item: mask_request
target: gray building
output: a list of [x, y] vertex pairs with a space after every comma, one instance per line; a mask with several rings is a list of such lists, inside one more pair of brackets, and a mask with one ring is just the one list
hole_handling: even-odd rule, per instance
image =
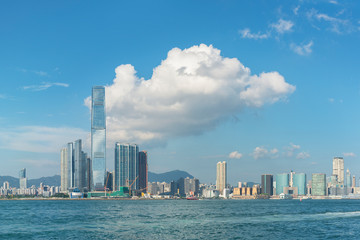
[[311, 195], [314, 196], [326, 196], [326, 174], [320, 173], [313, 173], [312, 176], [312, 182]]
[[272, 194], [273, 196], [273, 175], [267, 174], [265, 174], [261, 176], [261, 194], [267, 194], [271, 196]]
[[92, 90], [92, 97], [91, 120], [91, 150], [92, 170], [92, 174], [91, 178], [92, 184], [92, 190], [97, 191], [103, 191], [106, 178], [106, 126], [105, 103], [105, 88], [102, 86], [94, 86]]
[[26, 168], [24, 168], [20, 170], [19, 175], [19, 181], [20, 189], [26, 189], [27, 187], [27, 181], [26, 172]]

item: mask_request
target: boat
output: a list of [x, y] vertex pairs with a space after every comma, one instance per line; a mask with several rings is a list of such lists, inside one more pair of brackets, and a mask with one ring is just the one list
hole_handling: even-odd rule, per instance
[[200, 199], [195, 196], [191, 196], [186, 198], [188, 200], [198, 200]]

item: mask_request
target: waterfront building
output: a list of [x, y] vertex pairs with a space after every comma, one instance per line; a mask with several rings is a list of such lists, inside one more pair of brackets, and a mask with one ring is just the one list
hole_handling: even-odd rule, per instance
[[139, 190], [139, 147], [135, 144], [126, 144], [116, 143], [115, 146], [115, 187], [114, 185], [115, 190], [119, 190], [121, 186], [122, 187], [131, 187], [132, 190]]
[[326, 194], [326, 174], [320, 173], [313, 173], [312, 176], [312, 184], [311, 195], [316, 196], [325, 196]]
[[223, 193], [223, 191], [226, 187], [227, 181], [227, 165], [226, 161], [222, 161], [224, 162], [218, 162], [217, 165], [217, 172], [216, 185], [216, 189], [221, 193]]
[[107, 171], [106, 187], [108, 191], [109, 190], [112, 191], [113, 189], [113, 179], [114, 177], [113, 172], [111, 172]]
[[146, 193], [146, 190], [148, 186], [148, 160], [147, 162], [148, 156], [146, 151], [140, 151], [139, 154], [139, 190], [142, 192]]
[[79, 190], [84, 191], [87, 187], [87, 180], [88, 172], [87, 168], [88, 166], [86, 162], [88, 156], [82, 150], [82, 143], [81, 139], [76, 140], [76, 141], [68, 143], [66, 148], [61, 149], [61, 165], [60, 163], [61, 168], [60, 173], [61, 171], [61, 191], [67, 191], [70, 189], [78, 188]]
[[354, 175], [352, 178], [352, 188], [355, 188], [356, 186], [356, 178]]
[[294, 173], [293, 176], [292, 187], [296, 187], [298, 192], [297, 195], [306, 195], [306, 174], [302, 173]]
[[27, 181], [26, 172], [26, 168], [24, 168], [20, 170], [19, 175], [19, 181], [20, 189], [26, 189], [27, 187]]
[[265, 174], [261, 176], [261, 193], [264, 194], [273, 195], [273, 175], [269, 174]]
[[281, 174], [277, 174], [276, 177], [276, 195], [281, 195], [279, 194], [284, 193], [284, 188], [289, 187], [289, 174], [285, 173]]
[[92, 174], [91, 178], [92, 184], [92, 190], [97, 191], [103, 191], [105, 182], [106, 172], [106, 125], [105, 102], [105, 88], [102, 86], [94, 86], [92, 89], [92, 96], [91, 119], [91, 152]]
[[352, 184], [351, 183], [351, 174], [349, 170], [350, 169], [347, 169], [346, 174], [346, 186], [347, 188], [351, 188]]
[[337, 177], [337, 179], [338, 185], [343, 186], [344, 184], [344, 159], [341, 157], [334, 157], [333, 160], [333, 175], [336, 175]]
[[3, 184], [3, 189], [6, 190], [10, 189], [10, 186], [8, 181], [5, 181]]

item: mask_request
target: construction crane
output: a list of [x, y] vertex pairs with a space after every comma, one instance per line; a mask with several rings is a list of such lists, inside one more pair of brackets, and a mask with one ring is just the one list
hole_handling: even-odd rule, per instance
[[131, 192], [131, 187], [135, 182], [138, 178], [140, 176], [137, 176], [134, 181], [133, 181], [129, 187], [129, 194], [132, 195]]

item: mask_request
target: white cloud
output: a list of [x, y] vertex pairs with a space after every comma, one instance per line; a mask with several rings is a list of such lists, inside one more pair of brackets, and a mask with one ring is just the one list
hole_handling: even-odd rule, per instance
[[328, 23], [330, 26], [329, 30], [336, 33], [340, 34], [345, 33], [349, 33], [355, 30], [350, 20], [332, 17], [328, 15], [323, 13], [319, 13], [316, 9], [311, 9], [307, 14], [308, 19], [312, 20], [313, 19], [314, 19], [320, 22], [322, 21]]
[[294, 25], [294, 23], [293, 22], [289, 20], [289, 21], [281, 19], [278, 19], [280, 20], [276, 23], [271, 24], [270, 26], [275, 29], [278, 33], [282, 34], [286, 32], [291, 31], [291, 30]]
[[35, 85], [25, 86], [23, 88], [24, 90], [41, 91], [46, 90], [51, 87], [56, 86], [65, 87], [69, 87], [69, 84], [65, 83], [57, 83], [59, 82], [53, 83], [47, 83], [45, 82], [39, 85]]
[[334, 98], [330, 98], [327, 100], [331, 103], [332, 103], [336, 100]]
[[356, 154], [352, 152], [347, 152], [349, 153], [343, 153], [343, 156], [346, 157], [355, 157], [356, 155]]
[[[165, 144], [168, 139], [180, 136], [197, 135], [213, 129], [223, 121], [239, 113], [246, 107], [259, 107], [285, 99], [289, 95], [295, 90], [295, 86], [288, 84], [280, 74], [276, 72], [262, 73], [258, 75], [251, 75], [250, 69], [245, 67], [238, 59], [221, 57], [219, 49], [202, 44], [183, 50], [175, 48], [168, 52], [167, 58], [158, 66], [154, 68], [152, 77], [148, 80], [136, 76], [136, 71], [132, 65], [121, 65], [115, 69], [116, 76], [112, 84], [106, 87], [107, 137], [111, 147], [115, 141], [121, 141], [141, 143], [147, 143], [153, 145]], [[84, 100], [86, 104], [90, 109], [91, 97]]]
[[301, 152], [297, 154], [296, 158], [299, 159], [306, 159], [310, 157], [310, 154], [306, 152]]
[[21, 151], [44, 153], [58, 153], [63, 145], [69, 142], [73, 141], [77, 139], [83, 139], [83, 141], [86, 145], [88, 134], [89, 133], [81, 129], [75, 128], [62, 127], [58, 128], [51, 127], [37, 126], [21, 126], [23, 127], [0, 129], [0, 148]]
[[292, 44], [291, 43], [290, 48], [296, 53], [303, 56], [306, 55], [308, 55], [312, 53], [312, 51], [313, 41], [311, 41], [307, 44], [300, 45]]
[[268, 33], [259, 33], [261, 32], [255, 33], [251, 33], [250, 29], [248, 28], [246, 28], [242, 30], [239, 30], [239, 33], [242, 38], [255, 39], [255, 40], [260, 39], [266, 39], [270, 37], [270, 34]]
[[328, 2], [336, 5], [338, 4], [338, 2], [334, 0], [331, 0]]
[[264, 147], [260, 146], [262, 147], [256, 147], [251, 155], [252, 155], [255, 160], [257, 159], [270, 158], [275, 158], [277, 157], [278, 149], [274, 148], [274, 149], [269, 150]]
[[284, 156], [291, 157], [294, 155], [295, 151], [299, 150], [301, 148], [300, 145], [296, 145], [292, 143], [290, 143], [290, 146], [285, 147], [285, 151], [286, 150], [284, 154], [286, 155]]
[[234, 159], [238, 159], [242, 158], [243, 155], [237, 151], [233, 151], [235, 152], [232, 152], [229, 154], [229, 158]]
[[296, 15], [298, 15], [298, 12], [300, 8], [300, 5], [299, 5], [293, 9], [293, 13]]
[[34, 71], [32, 72], [40, 76], [48, 76], [48, 73], [43, 71], [35, 71], [37, 70]]
[[0, 99], [6, 99], [6, 95], [2, 94], [0, 94]]

